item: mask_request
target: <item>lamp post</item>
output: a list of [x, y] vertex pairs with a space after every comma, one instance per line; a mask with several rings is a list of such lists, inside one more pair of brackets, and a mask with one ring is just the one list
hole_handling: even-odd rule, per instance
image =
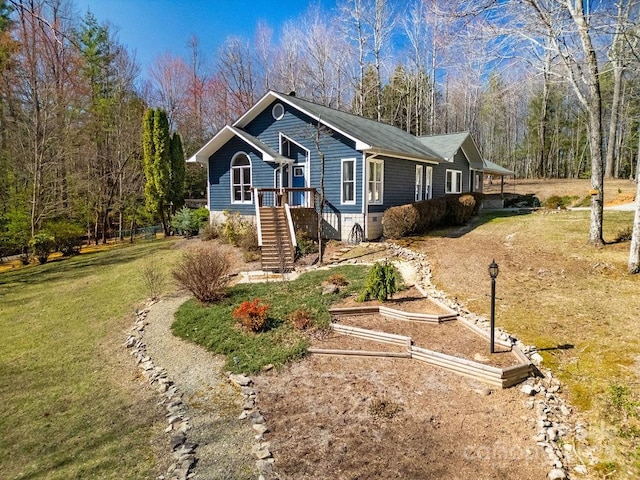
[[495, 353], [494, 343], [495, 327], [495, 280], [499, 273], [499, 268], [494, 259], [490, 265], [489, 264], [488, 270], [491, 280], [491, 313], [490, 336], [490, 350], [492, 354]]

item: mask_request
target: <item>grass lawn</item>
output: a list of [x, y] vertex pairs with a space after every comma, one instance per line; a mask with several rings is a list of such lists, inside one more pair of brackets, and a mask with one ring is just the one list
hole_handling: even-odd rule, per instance
[[[545, 360], [544, 366], [551, 368], [567, 385], [570, 400], [592, 425], [592, 443], [601, 447], [602, 473], [616, 472], [620, 479], [640, 474], [640, 326], [637, 315], [640, 310], [640, 276], [627, 274], [629, 243], [608, 244], [600, 249], [587, 245], [590, 211], [541, 212], [527, 215], [485, 213], [468, 232], [450, 228], [405, 241], [413, 247], [427, 254], [434, 265], [434, 281], [451, 297], [458, 297], [473, 311], [488, 315], [490, 283], [487, 268], [493, 257], [501, 268], [497, 281], [497, 323], [525, 342], [539, 347]], [[632, 223], [633, 212], [605, 211], [604, 239], [610, 241]]]
[[89, 254], [0, 274], [0, 406], [0, 457], [2, 461], [2, 478], [21, 479], [89, 479], [155, 478], [157, 465], [152, 441], [164, 425], [155, 424], [158, 411], [152, 396], [140, 392], [140, 383], [122, 345], [126, 330], [133, 322], [133, 310], [148, 296], [139, 273], [151, 255], [166, 271], [178, 253], [171, 248], [173, 241], [158, 241]]
[[[289, 360], [303, 356], [307, 346], [306, 337], [296, 330], [286, 320], [289, 313], [301, 309], [310, 313], [316, 325], [327, 326], [330, 320], [327, 308], [332, 304], [353, 292], [360, 292], [369, 269], [361, 266], [345, 266], [306, 273], [293, 282], [278, 282], [254, 284], [239, 284], [231, 288], [226, 298], [220, 302], [209, 306], [204, 306], [192, 299], [178, 309], [173, 329], [175, 334], [201, 345], [213, 352], [227, 355], [227, 369], [231, 371], [250, 373], [259, 372], [264, 365], [271, 364], [277, 367]], [[264, 333], [254, 334], [243, 330], [232, 317], [232, 311], [243, 302], [259, 298], [262, 303], [270, 304], [269, 319], [272, 327]], [[339, 293], [322, 295], [322, 282], [331, 275], [342, 275], [349, 281], [349, 285], [341, 288]]]

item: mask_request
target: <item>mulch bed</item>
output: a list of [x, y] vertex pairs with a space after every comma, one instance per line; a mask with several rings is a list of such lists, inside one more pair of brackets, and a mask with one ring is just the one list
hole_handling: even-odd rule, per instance
[[[514, 354], [508, 349], [499, 345], [495, 346], [496, 353], [491, 354], [489, 341], [469, 329], [456, 320], [436, 323], [390, 319], [378, 314], [362, 314], [358, 315], [343, 315], [334, 318], [334, 322], [365, 329], [412, 337], [415, 346], [501, 368], [509, 367], [520, 363]], [[349, 297], [334, 306], [339, 307], [386, 306], [400, 310], [415, 313], [446, 314], [450, 312], [423, 296], [414, 286], [398, 293], [393, 300], [384, 303], [379, 301], [357, 302], [355, 297]], [[404, 351], [403, 347], [362, 339], [333, 332], [326, 337], [316, 339], [311, 343], [314, 348], [397, 352]]]
[[393, 298], [385, 302], [374, 300], [363, 302], [358, 302], [356, 296], [348, 297], [333, 305], [335, 307], [351, 307], [374, 306], [384, 306], [408, 312], [441, 315], [449, 314], [452, 312], [445, 309], [435, 303], [428, 298], [423, 296], [414, 286], [395, 294]]

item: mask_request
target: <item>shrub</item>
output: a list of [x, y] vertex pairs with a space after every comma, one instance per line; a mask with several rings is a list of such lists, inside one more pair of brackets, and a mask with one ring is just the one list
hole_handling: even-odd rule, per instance
[[19, 254], [26, 260], [26, 264], [29, 264], [30, 229], [30, 217], [23, 212], [15, 210], [7, 212], [3, 219], [0, 231], [0, 256]]
[[416, 228], [416, 233], [424, 233], [439, 225], [444, 221], [447, 211], [447, 201], [443, 198], [434, 199], [421, 201], [414, 204], [418, 212], [419, 217], [418, 224]]
[[259, 332], [265, 329], [267, 321], [267, 317], [270, 306], [267, 304], [261, 304], [259, 299], [257, 298], [252, 301], [246, 301], [240, 304], [232, 313], [233, 318], [240, 321], [243, 327], [253, 332]]
[[309, 233], [302, 231], [296, 231], [295, 234], [298, 248], [301, 255], [313, 254], [318, 252], [318, 245], [316, 240], [309, 235]]
[[204, 241], [208, 241], [216, 239], [219, 237], [219, 225], [214, 221], [210, 222], [212, 223], [207, 223], [200, 228], [200, 239]]
[[252, 222], [246, 222], [237, 239], [237, 246], [246, 252], [255, 252], [259, 250], [258, 237], [257, 226]]
[[409, 204], [388, 208], [383, 215], [383, 234], [386, 238], [397, 239], [415, 232], [419, 221], [419, 215], [417, 210], [414, 206], [414, 204]]
[[171, 226], [175, 229], [177, 233], [189, 238], [193, 235], [197, 234], [202, 224], [201, 218], [192, 210], [185, 206], [175, 213], [171, 222]]
[[225, 219], [220, 230], [220, 238], [230, 245], [238, 246], [239, 240], [246, 223], [242, 218], [238, 212], [234, 212], [224, 211]]
[[299, 309], [294, 311], [289, 314], [288, 319], [297, 330], [305, 330], [311, 327], [313, 323], [310, 313], [305, 310]]
[[509, 194], [504, 200], [504, 208], [524, 208], [528, 207], [533, 208], [537, 208], [541, 206], [539, 199], [533, 194], [519, 195], [521, 194]]
[[577, 200], [580, 197], [572, 196], [563, 196], [553, 195], [549, 197], [544, 201], [544, 207], [550, 209], [565, 209], [569, 206], [571, 206], [573, 202]]
[[150, 257], [141, 269], [141, 274], [143, 282], [151, 299], [156, 300], [160, 295], [165, 283], [165, 278], [159, 270], [154, 257]]
[[46, 232], [42, 232], [37, 234], [31, 239], [30, 244], [33, 251], [34, 256], [38, 259], [39, 263], [43, 264], [47, 262], [49, 256], [55, 249], [55, 240], [53, 236]]
[[631, 241], [632, 237], [632, 229], [631, 227], [627, 227], [623, 229], [618, 231], [614, 241], [616, 243]]
[[398, 291], [399, 273], [393, 264], [385, 260], [383, 263], [377, 262], [371, 268], [367, 277], [364, 289], [358, 300], [361, 301], [367, 301], [372, 299], [376, 299], [384, 302], [394, 295]]
[[62, 255], [66, 257], [79, 254], [82, 246], [83, 238], [85, 233], [82, 227], [67, 220], [59, 220], [57, 221], [48, 223], [46, 226], [46, 231], [54, 237], [54, 248], [62, 253]]
[[349, 283], [346, 279], [344, 275], [340, 274], [332, 274], [326, 280], [327, 284], [332, 284], [338, 286], [347, 286]]
[[212, 303], [224, 297], [230, 268], [230, 262], [227, 255], [218, 249], [202, 246], [185, 253], [171, 274], [181, 286], [193, 294], [196, 299], [203, 303]]
[[193, 215], [197, 221], [199, 227], [205, 224], [209, 221], [210, 213], [209, 215], [209, 210], [205, 207], [199, 207], [199, 208], [192, 210], [191, 211]]
[[460, 195], [446, 196], [447, 204], [447, 223], [454, 225], [465, 225], [471, 217], [476, 207], [477, 202], [473, 195], [467, 194]]

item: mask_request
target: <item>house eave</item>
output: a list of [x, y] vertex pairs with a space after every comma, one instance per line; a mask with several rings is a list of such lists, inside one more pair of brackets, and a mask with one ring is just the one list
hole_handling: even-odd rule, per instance
[[267, 150], [263, 144], [245, 132], [238, 128], [232, 127], [227, 125], [222, 129], [207, 143], [191, 157], [187, 161], [187, 163], [201, 163], [206, 165], [210, 157], [214, 154], [233, 137], [236, 136], [252, 147], [259, 151], [262, 156], [263, 161], [281, 163], [286, 163], [288, 159], [279, 155], [275, 155]]
[[409, 155], [405, 153], [394, 152], [386, 149], [372, 147], [364, 150], [364, 154], [365, 153], [372, 156], [384, 156], [408, 160], [437, 165], [442, 162], [442, 159], [437, 159], [417, 156]]
[[233, 123], [233, 127], [244, 128], [275, 100], [278, 100], [299, 111], [321, 124], [347, 138], [355, 142], [355, 150], [364, 151], [372, 146], [349, 133], [344, 131], [332, 124], [304, 109], [288, 100], [285, 96], [273, 91], [269, 91], [252, 107]]

